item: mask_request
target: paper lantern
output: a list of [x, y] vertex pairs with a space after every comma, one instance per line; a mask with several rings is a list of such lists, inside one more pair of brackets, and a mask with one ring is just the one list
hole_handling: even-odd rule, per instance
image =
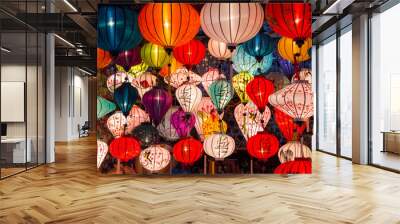
[[310, 158], [299, 158], [292, 161], [286, 162], [279, 165], [274, 171], [275, 174], [311, 174], [312, 172], [312, 163]]
[[180, 105], [185, 112], [195, 112], [201, 100], [202, 96], [201, 90], [197, 87], [195, 85], [185, 84], [184, 84], [177, 89], [175, 93], [177, 99]]
[[169, 165], [171, 158], [170, 152], [168, 151], [164, 145], [153, 145], [143, 150], [142, 151], [139, 157], [140, 164], [147, 170], [154, 172], [160, 171]]
[[141, 57], [144, 62], [150, 67], [152, 67], [156, 69], [160, 69], [164, 66], [168, 64], [170, 60], [170, 57], [166, 51], [163, 47], [155, 44], [149, 43], [147, 43], [142, 46], [141, 51]]
[[196, 121], [195, 117], [192, 113], [188, 112], [185, 112], [181, 109], [176, 110], [171, 116], [170, 120], [172, 125], [175, 129], [177, 133], [180, 137], [187, 137], [191, 130], [194, 126]]
[[118, 137], [129, 134], [134, 128], [135, 123], [132, 121], [130, 116], [125, 117], [122, 113], [121, 111], [117, 111], [107, 119], [106, 125], [109, 130], [114, 137]]
[[254, 75], [255, 75], [267, 72], [271, 67], [274, 59], [273, 55], [271, 54], [264, 56], [260, 62], [257, 61], [256, 58], [246, 53], [242, 44], [236, 48], [236, 49], [233, 54], [232, 59], [233, 65], [233, 69], [238, 72], [248, 72]]
[[164, 77], [164, 78], [174, 73], [179, 69], [183, 67], [183, 64], [177, 61], [173, 55], [171, 55], [169, 64], [165, 65], [161, 68], [160, 73], [159, 71], [160, 76]]
[[150, 145], [158, 143], [160, 139], [157, 130], [151, 123], [145, 122], [136, 127], [132, 132], [132, 135], [136, 137], [139, 141], [142, 147], [145, 148], [150, 146]]
[[158, 125], [165, 114], [171, 106], [172, 104], [172, 97], [166, 90], [159, 88], [154, 88], [144, 94], [142, 98], [142, 103], [145, 107], [147, 112], [150, 116], [155, 125]]
[[267, 160], [273, 156], [278, 152], [279, 146], [279, 140], [273, 135], [269, 133], [265, 132], [260, 132], [248, 139], [247, 146], [246, 145], [249, 154], [253, 157], [262, 160]]
[[269, 95], [269, 100], [270, 104], [288, 115], [293, 118], [297, 121], [303, 121], [309, 117], [313, 116], [313, 97], [312, 86], [308, 82], [303, 80], [299, 80], [274, 93], [270, 97]]
[[253, 79], [253, 76], [247, 72], [242, 72], [232, 77], [232, 85], [236, 93], [240, 99], [242, 103], [245, 103], [249, 101], [249, 98], [246, 92], [246, 87], [249, 82]]
[[278, 62], [281, 73], [282, 71], [286, 76], [291, 77], [294, 73], [294, 68], [293, 64], [289, 61], [280, 57], [279, 56]]
[[185, 138], [176, 143], [173, 148], [173, 155], [176, 161], [188, 165], [195, 164], [193, 163], [200, 159], [203, 153], [203, 146], [201, 142], [197, 140], [192, 137], [188, 137], [190, 138]]
[[224, 111], [223, 110], [225, 107], [233, 97], [234, 93], [234, 91], [231, 84], [227, 81], [223, 79], [221, 79], [214, 82], [209, 86], [209, 90], [211, 99], [219, 114], [220, 114]]
[[174, 141], [179, 139], [180, 138], [176, 130], [171, 123], [171, 115], [178, 110], [178, 107], [174, 106], [173, 106], [169, 108], [169, 109], [166, 113], [161, 122], [157, 127], [157, 129], [159, 133], [159, 135], [168, 141]]
[[261, 4], [257, 3], [205, 3], [202, 8], [200, 15], [201, 25], [202, 29], [206, 35], [212, 39], [228, 44], [228, 46], [235, 46], [250, 39], [255, 36], [262, 27], [264, 14]]
[[205, 73], [202, 76], [202, 83], [204, 90], [208, 93], [206, 94], [210, 95], [209, 88], [210, 85], [215, 81], [221, 79], [225, 79], [225, 75], [220, 73], [219, 74], [219, 70], [214, 68], [209, 68], [209, 70]]
[[194, 113], [196, 121], [195, 123], [195, 127], [196, 131], [198, 134], [202, 142], [204, 139], [203, 124], [205, 121], [210, 115], [204, 112], [200, 111], [199, 111], [195, 113]]
[[164, 82], [172, 86], [172, 87], [177, 88], [183, 85], [184, 84], [198, 85], [201, 83], [202, 79], [199, 75], [193, 72], [188, 70], [185, 68], [179, 68], [173, 73], [170, 74], [172, 75], [165, 77], [164, 78]]
[[118, 159], [123, 162], [127, 162], [129, 160], [134, 158], [140, 154], [141, 148], [139, 143], [135, 138], [131, 137], [127, 137], [123, 136], [124, 137], [117, 138], [113, 140], [110, 144], [110, 154], [114, 157]]
[[139, 16], [139, 24], [140, 30], [144, 38], [150, 42], [164, 47], [168, 49], [171, 49], [175, 47], [186, 43], [193, 39], [198, 32], [200, 27], [200, 20], [198, 12], [190, 4], [182, 3], [147, 3], [141, 10]]
[[153, 87], [157, 85], [157, 78], [156, 76], [149, 72], [144, 72], [132, 81], [132, 85], [137, 89], [140, 96], [142, 98], [144, 94], [153, 88]]
[[228, 59], [232, 56], [232, 52], [228, 49], [228, 47], [226, 43], [211, 39], [209, 39], [208, 44], [208, 50], [211, 55], [219, 60], [223, 60]]
[[112, 75], [107, 79], [106, 83], [108, 90], [112, 93], [114, 93], [114, 90], [119, 87], [124, 83], [127, 78], [129, 83], [133, 81], [133, 77], [127, 74], [126, 72], [118, 71], [118, 72]]
[[97, 27], [97, 31], [98, 47], [104, 50], [110, 51], [112, 54], [116, 55], [118, 52], [131, 49], [135, 47], [142, 41], [142, 37], [139, 29], [137, 21], [138, 17], [136, 12], [131, 10], [127, 7], [125, 7], [114, 5], [102, 5], [98, 7]]
[[298, 64], [299, 63], [310, 59], [310, 57], [308, 53], [308, 49], [312, 47], [312, 41], [310, 38], [305, 40], [304, 45], [303, 43], [301, 47], [299, 47], [293, 39], [285, 37], [283, 37], [279, 40], [278, 45], [278, 51], [280, 56], [294, 64]]
[[216, 159], [217, 160], [222, 160], [227, 157], [231, 155], [234, 151], [235, 147], [235, 142], [233, 138], [225, 134], [217, 133], [219, 134], [214, 134], [206, 138], [205, 138], [203, 146], [206, 154]]
[[264, 56], [271, 54], [274, 51], [275, 47], [275, 42], [273, 38], [266, 34], [263, 33], [259, 33], [247, 42], [243, 43], [243, 47], [246, 53], [256, 58], [257, 62], [261, 62]]
[[133, 105], [136, 101], [138, 97], [138, 91], [132, 86], [130, 82], [126, 81], [123, 84], [114, 91], [114, 100], [125, 116], [128, 116], [131, 109]]
[[311, 69], [303, 68], [303, 70], [302, 68], [298, 74], [293, 76], [292, 78], [292, 82], [295, 82], [297, 80], [304, 80], [308, 82], [310, 84], [312, 84], [312, 76]]
[[198, 106], [196, 111], [203, 112], [205, 112], [207, 114], [212, 114], [216, 112], [216, 109], [213, 103], [212, 102], [210, 97], [202, 97], [202, 98]]
[[111, 54], [107, 51], [104, 50], [100, 48], [97, 48], [97, 69], [102, 69], [106, 67], [112, 62], [112, 58]]
[[251, 102], [248, 102], [246, 105], [242, 104], [236, 105], [234, 112], [234, 116], [239, 128], [243, 135], [246, 140], [255, 135], [259, 132], [263, 131], [265, 127], [270, 119], [271, 113], [268, 107], [266, 107], [263, 113], [259, 112], [257, 107]]
[[116, 109], [116, 105], [112, 102], [105, 99], [103, 97], [97, 96], [97, 119], [99, 119], [110, 113]]
[[284, 163], [290, 161], [294, 161], [295, 159], [302, 158], [310, 158], [312, 157], [312, 153], [310, 148], [305, 145], [301, 144], [300, 142], [294, 141], [290, 141], [284, 145], [280, 148], [278, 153], [278, 157], [281, 163]]
[[282, 36], [285, 36], [296, 40], [297, 44], [301, 46], [304, 40], [312, 36], [311, 28], [312, 18], [311, 4], [305, 3], [268, 3], [265, 8], [265, 16], [270, 26], [274, 31]]
[[225, 121], [219, 119], [219, 117], [215, 115], [209, 115], [202, 123], [203, 136], [206, 137], [207, 137], [213, 134], [222, 133], [226, 133], [227, 129], [227, 125]]
[[100, 167], [104, 160], [108, 152], [108, 146], [105, 142], [98, 140], [97, 141], [97, 168], [101, 168]]
[[138, 64], [133, 66], [129, 69], [128, 74], [129, 74], [134, 78], [136, 78], [143, 73], [146, 72], [149, 66], [142, 60], [141, 63]]
[[150, 122], [150, 118], [148, 114], [138, 106], [137, 105], [133, 105], [129, 113], [128, 118], [130, 121], [130, 125], [132, 128], [133, 129], [145, 122]]
[[174, 48], [173, 51], [173, 55], [177, 61], [178, 61], [187, 66], [189, 67], [187, 68], [192, 68], [192, 66], [200, 63], [201, 61], [205, 56], [206, 49], [202, 42], [198, 40], [194, 39], [187, 42], [187, 43]]
[[268, 105], [268, 98], [274, 91], [274, 86], [272, 82], [263, 76], [257, 76], [251, 81], [250, 81], [246, 87], [246, 92], [249, 97], [251, 100], [258, 108], [261, 112], [265, 110], [267, 103]]
[[284, 74], [276, 72], [271, 72], [265, 77], [269, 80], [274, 84], [274, 89], [275, 91], [279, 90], [283, 88], [287, 85], [291, 83], [290, 82], [289, 80]]
[[114, 62], [114, 63], [119, 65], [123, 67], [126, 70], [124, 71], [129, 71], [131, 67], [139, 64], [142, 62], [140, 54], [140, 47], [137, 47], [132, 49], [120, 52], [116, 58]]
[[276, 108], [275, 107], [274, 112], [275, 121], [279, 129], [287, 141], [290, 141], [299, 139], [302, 135], [306, 128], [306, 124], [304, 123], [300, 125], [294, 122], [294, 119], [288, 115]]

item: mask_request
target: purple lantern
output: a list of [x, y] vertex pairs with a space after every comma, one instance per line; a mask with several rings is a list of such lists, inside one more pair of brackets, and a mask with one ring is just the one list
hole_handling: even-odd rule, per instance
[[127, 71], [133, 66], [141, 63], [140, 48], [140, 46], [129, 50], [120, 52], [116, 58], [115, 60], [115, 64], [122, 66], [125, 70], [126, 71]]
[[154, 123], [156, 125], [158, 125], [172, 104], [172, 96], [166, 90], [159, 88], [153, 88], [144, 94], [142, 98], [142, 102], [147, 112]]
[[278, 61], [280, 68], [282, 72], [283, 73], [290, 78], [291, 78], [294, 73], [294, 67], [292, 63], [282, 58], [279, 58]]
[[187, 137], [190, 132], [194, 126], [196, 121], [195, 117], [192, 113], [188, 112], [184, 112], [181, 108], [179, 109], [171, 115], [171, 119], [170, 120], [172, 125], [176, 130], [177, 134], [181, 137]]

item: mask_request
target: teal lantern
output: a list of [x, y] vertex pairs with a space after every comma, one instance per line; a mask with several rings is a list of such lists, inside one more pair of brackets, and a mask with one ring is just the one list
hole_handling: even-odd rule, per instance
[[99, 119], [110, 113], [116, 109], [116, 105], [112, 102], [103, 98], [104, 97], [97, 96], [97, 119]]
[[98, 16], [98, 28], [97, 26], [98, 47], [104, 50], [110, 51], [113, 55], [117, 55], [117, 53], [123, 51], [128, 50], [134, 48], [142, 41], [142, 37], [139, 30], [138, 23], [138, 14], [127, 7], [120, 6], [114, 5], [99, 5]]
[[248, 72], [253, 75], [257, 75], [259, 74], [266, 73], [271, 67], [274, 60], [274, 57], [272, 53], [269, 54], [263, 57], [263, 58], [259, 63], [256, 58], [246, 53], [246, 52], [243, 45], [239, 45], [236, 49], [234, 53], [232, 58], [233, 66], [234, 70], [239, 73], [242, 72]]
[[221, 114], [226, 105], [230, 102], [234, 95], [234, 90], [231, 84], [231, 83], [224, 79], [220, 79], [213, 82], [209, 87], [209, 91], [211, 98], [211, 99], [219, 114]]
[[257, 62], [261, 62], [264, 56], [271, 54], [274, 50], [276, 45], [276, 41], [273, 38], [266, 34], [262, 33], [258, 33], [258, 34], [248, 41], [244, 43], [243, 42], [243, 47], [246, 53], [256, 58]]
[[135, 88], [126, 80], [123, 84], [114, 91], [114, 99], [116, 103], [125, 117], [127, 117], [129, 114], [132, 107], [136, 101], [139, 95], [137, 89]]

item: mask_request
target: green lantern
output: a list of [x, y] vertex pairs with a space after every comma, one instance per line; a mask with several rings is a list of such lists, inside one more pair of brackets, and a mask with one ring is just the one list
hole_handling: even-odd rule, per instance
[[141, 57], [144, 62], [150, 67], [152, 67], [156, 69], [160, 69], [165, 65], [167, 65], [170, 61], [170, 56], [163, 47], [155, 44], [149, 43], [145, 43], [141, 49]]
[[221, 114], [226, 105], [228, 104], [233, 97], [234, 93], [232, 86], [228, 81], [224, 79], [220, 79], [213, 82], [209, 87], [209, 91], [211, 98], [211, 99], [219, 114]]
[[115, 110], [116, 109], [116, 105], [112, 102], [103, 98], [104, 97], [97, 96], [97, 119], [99, 119], [103, 117], [109, 113]]

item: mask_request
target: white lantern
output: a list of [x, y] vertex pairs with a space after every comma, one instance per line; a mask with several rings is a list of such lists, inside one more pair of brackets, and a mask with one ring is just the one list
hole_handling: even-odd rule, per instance
[[124, 129], [125, 131], [125, 135], [129, 134], [134, 128], [134, 123], [130, 116], [125, 117], [121, 111], [117, 111], [107, 119], [107, 127], [114, 137], [119, 137], [123, 135], [124, 135]]
[[130, 126], [132, 129], [132, 130], [144, 122], [150, 122], [150, 118], [148, 114], [142, 109], [138, 106], [137, 105], [133, 105], [128, 116], [128, 120], [130, 121]]
[[215, 81], [220, 79], [224, 79], [226, 78], [224, 74], [220, 74], [218, 69], [212, 68], [210, 68], [207, 72], [203, 74], [202, 79], [202, 83], [203, 87], [207, 93], [209, 95], [210, 95], [209, 90], [209, 86]]
[[143, 95], [157, 85], [157, 77], [151, 73], [149, 72], [145, 72], [141, 74], [138, 77], [132, 81], [133, 86], [137, 89], [140, 96], [141, 97], [143, 97]]
[[298, 74], [298, 76], [294, 75], [293, 74], [292, 81], [293, 82], [297, 80], [303, 80], [308, 81], [311, 85], [312, 83], [312, 76], [311, 69], [303, 68], [303, 70], [302, 68]]
[[160, 171], [161, 170], [168, 166], [169, 162], [170, 164], [171, 156], [169, 150], [164, 146], [166, 145], [152, 145], [141, 152], [139, 157], [139, 161], [143, 168], [152, 172]]
[[115, 89], [119, 87], [124, 83], [127, 78], [129, 82], [132, 83], [133, 79], [128, 73], [120, 71], [119, 71], [114, 74], [108, 77], [108, 78], [106, 82], [107, 87], [110, 92], [113, 93]]
[[226, 43], [211, 39], [209, 39], [208, 44], [208, 51], [209, 51], [211, 55], [219, 60], [224, 60], [229, 58], [232, 56], [232, 52], [228, 49], [228, 47]]
[[225, 134], [217, 133], [219, 134], [214, 134], [209, 136], [205, 138], [203, 146], [206, 154], [218, 160], [222, 160], [227, 157], [231, 155], [234, 151], [235, 147], [235, 142], [233, 138]]
[[216, 111], [216, 109], [210, 97], [202, 97], [202, 98], [197, 108], [198, 113], [199, 112], [203, 112], [208, 114], [215, 113]]
[[312, 152], [310, 148], [305, 145], [304, 145], [297, 141], [290, 141], [281, 147], [278, 152], [278, 157], [281, 163], [290, 162], [288, 161], [293, 161], [298, 158], [311, 158], [312, 156]]
[[273, 106], [277, 108], [291, 117], [298, 121], [303, 121], [312, 116], [313, 116], [313, 95], [312, 88], [311, 84], [304, 80], [299, 80], [270, 95], [269, 98], [269, 103]]
[[104, 141], [97, 140], [97, 168], [101, 168], [100, 167], [104, 160], [108, 152], [108, 147], [107, 143], [103, 142]]
[[176, 131], [176, 130], [171, 123], [170, 118], [171, 120], [171, 115], [178, 110], [178, 107], [176, 106], [172, 106], [166, 113], [163, 118], [161, 122], [157, 127], [157, 129], [159, 132], [160, 136], [164, 138], [169, 141], [174, 141], [179, 139], [180, 138]]
[[177, 88], [184, 84], [200, 85], [202, 79], [201, 78], [199, 75], [185, 68], [179, 68], [173, 73], [169, 76], [164, 77], [164, 81], [168, 84], [175, 88]]
[[202, 8], [200, 15], [201, 26], [206, 35], [212, 39], [228, 44], [228, 46], [235, 46], [248, 40], [249, 40], [258, 33], [262, 26], [264, 21], [264, 10], [260, 3], [206, 3]]
[[255, 135], [259, 132], [263, 131], [271, 117], [271, 112], [267, 106], [262, 114], [261, 114], [255, 104], [249, 101], [246, 105], [240, 104], [235, 107], [234, 114], [237, 123], [243, 135], [246, 140]]
[[184, 84], [177, 89], [175, 93], [177, 99], [180, 105], [185, 112], [195, 112], [202, 98], [202, 93], [200, 89], [197, 86], [188, 84]]

